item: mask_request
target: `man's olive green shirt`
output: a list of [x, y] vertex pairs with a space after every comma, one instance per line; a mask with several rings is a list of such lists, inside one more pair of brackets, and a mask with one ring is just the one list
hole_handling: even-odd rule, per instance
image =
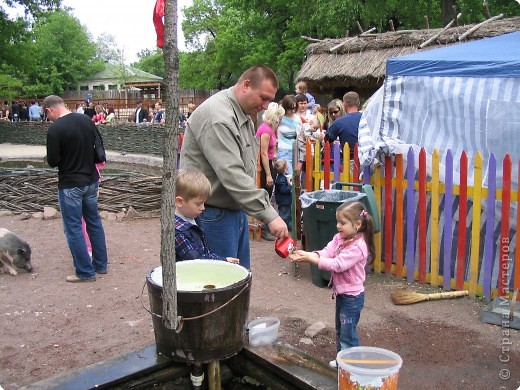
[[248, 214], [268, 224], [278, 216], [276, 211], [271, 204], [267, 192], [256, 187], [257, 163], [259, 141], [255, 135], [254, 125], [250, 117], [243, 112], [231, 87], [212, 96], [200, 105], [188, 119], [181, 154], [181, 168], [192, 169], [197, 169], [203, 172], [210, 182], [212, 187], [212, 192], [206, 204], [210, 206], [234, 210], [243, 210]]

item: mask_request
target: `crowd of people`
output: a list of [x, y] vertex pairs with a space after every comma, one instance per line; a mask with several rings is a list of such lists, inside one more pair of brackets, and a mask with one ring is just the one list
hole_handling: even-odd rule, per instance
[[[259, 162], [260, 168], [260, 187], [267, 191], [270, 198], [274, 192], [273, 201], [277, 204], [280, 214], [291, 231], [292, 226], [291, 219], [291, 196], [286, 195], [286, 189], [291, 187], [291, 180], [293, 176], [293, 167], [298, 166], [305, 171], [306, 146], [309, 139], [312, 145], [311, 152], [313, 157], [316, 143], [323, 145], [324, 142], [338, 143], [342, 151], [345, 144], [349, 144], [352, 160], [354, 147], [358, 140], [358, 129], [361, 115], [359, 111], [360, 101], [358, 94], [352, 91], [346, 93], [342, 100], [334, 99], [327, 105], [327, 109], [324, 115], [319, 104], [309, 102], [315, 102], [315, 98], [307, 91], [307, 86], [303, 81], [296, 84], [295, 95], [285, 95], [279, 103], [272, 102], [257, 120], [260, 124], [256, 134], [260, 142]], [[262, 238], [271, 241], [275, 239], [267, 230], [264, 223], [262, 231]]]
[[21, 100], [17, 101], [12, 101], [10, 105], [8, 101], [4, 101], [1, 107], [0, 114], [0, 120], [4, 120], [16, 122], [19, 121], [41, 121], [45, 119], [44, 111], [37, 100], [32, 100], [29, 105], [25, 100]]
[[[269, 67], [257, 66], [246, 70], [232, 87], [214, 94], [199, 106], [189, 105], [188, 119], [180, 117], [179, 124], [185, 123], [184, 140], [181, 151], [180, 166], [176, 173], [175, 214], [175, 242], [176, 260], [207, 259], [226, 261], [251, 269], [248, 221], [248, 214], [264, 223], [262, 238], [267, 240], [282, 239], [289, 236], [293, 228], [291, 215], [293, 166], [305, 158], [301, 146], [308, 142], [324, 142], [355, 143], [357, 139], [359, 97], [353, 91], [345, 94], [342, 102], [331, 101], [325, 116], [304, 83], [297, 83], [295, 95], [285, 95], [279, 103], [274, 101], [279, 86], [276, 74]], [[94, 160], [93, 147], [97, 124], [105, 123], [114, 110], [87, 101], [71, 112], [60, 97], [53, 95], [44, 98], [41, 111], [52, 123], [47, 132], [47, 161], [53, 167], [58, 167], [58, 198], [67, 242], [71, 252], [75, 273], [64, 278], [71, 283], [94, 282], [97, 274], [109, 273], [105, 235], [97, 204], [101, 165]], [[323, 250], [315, 252], [293, 251], [289, 257], [292, 262], [307, 262], [332, 272], [331, 284], [336, 301], [336, 329], [338, 350], [359, 345], [356, 328], [364, 302], [365, 265], [374, 259], [373, 222], [362, 202], [347, 202], [339, 207], [336, 215], [338, 232]], [[164, 122], [166, 118], [161, 102], [157, 102], [148, 111], [138, 99], [132, 120], [135, 124]], [[257, 185], [257, 157], [261, 166], [261, 189]], [[261, 118], [255, 125], [253, 118]]]

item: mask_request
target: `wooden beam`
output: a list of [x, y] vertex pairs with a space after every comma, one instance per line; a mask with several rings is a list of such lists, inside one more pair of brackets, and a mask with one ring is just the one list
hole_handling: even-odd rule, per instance
[[503, 18], [504, 14], [499, 14], [478, 24], [471, 28], [460, 36], [457, 40], [461, 41], [463, 40], [484, 25], [499, 19]]
[[428, 45], [441, 35], [443, 33], [454, 24], [456, 20], [460, 18], [463, 15], [460, 13], [451, 21], [441, 30], [433, 36], [426, 41], [422, 43], [419, 47], [421, 49]]
[[301, 36], [301, 38], [312, 42], [322, 42], [323, 40], [318, 39], [310, 37], [305, 36]]
[[363, 37], [375, 30], [376, 30], [376, 26], [365, 32], [355, 37], [349, 38], [347, 39], [341, 43], [329, 49], [330, 52], [334, 52], [335, 51], [346, 44], [361, 37]]

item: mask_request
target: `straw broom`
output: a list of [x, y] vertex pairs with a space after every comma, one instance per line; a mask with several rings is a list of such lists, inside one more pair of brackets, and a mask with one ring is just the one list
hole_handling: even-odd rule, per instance
[[392, 302], [396, 305], [405, 305], [412, 304], [424, 301], [446, 299], [448, 299], [465, 296], [469, 295], [469, 291], [465, 290], [461, 291], [443, 292], [439, 293], [425, 294], [419, 293], [406, 289], [400, 289], [392, 292], [391, 295]]

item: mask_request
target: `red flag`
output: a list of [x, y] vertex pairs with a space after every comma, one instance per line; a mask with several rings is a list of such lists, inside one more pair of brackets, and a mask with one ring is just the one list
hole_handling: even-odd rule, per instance
[[162, 49], [164, 45], [164, 24], [162, 19], [164, 15], [164, 6], [165, 8], [164, 0], [156, 0], [156, 3], [154, 9], [153, 17], [153, 21], [155, 28], [157, 36], [157, 46]]

